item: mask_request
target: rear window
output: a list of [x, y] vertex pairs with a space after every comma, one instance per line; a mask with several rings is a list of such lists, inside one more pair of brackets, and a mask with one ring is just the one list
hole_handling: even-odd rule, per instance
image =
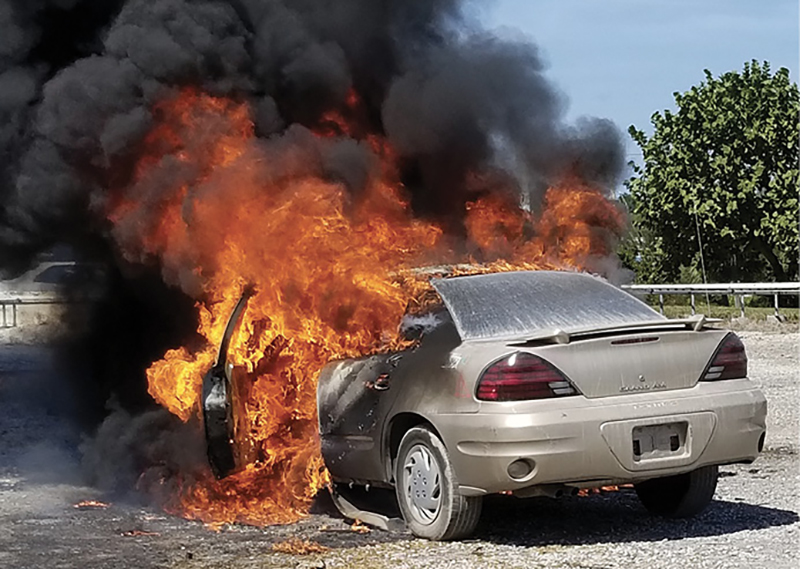
[[582, 273], [547, 271], [530, 271], [487, 274], [443, 279], [435, 279], [431, 282], [440, 295], [453, 318], [461, 338], [465, 340], [499, 338], [520, 339], [546, 330], [559, 329], [569, 331], [593, 327], [663, 319], [660, 314], [629, 294], [596, 277]]

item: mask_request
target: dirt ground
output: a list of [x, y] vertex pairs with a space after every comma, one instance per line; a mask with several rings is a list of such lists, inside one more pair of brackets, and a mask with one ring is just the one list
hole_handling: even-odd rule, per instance
[[[0, 568], [145, 568], [158, 567], [195, 568], [472, 567], [592, 567], [767, 567], [788, 568], [797, 566], [800, 523], [797, 489], [800, 473], [798, 461], [798, 331], [742, 332], [751, 360], [751, 376], [762, 383], [770, 404], [768, 442], [764, 455], [753, 465], [723, 467], [715, 502], [696, 520], [668, 521], [652, 518], [642, 509], [632, 491], [605, 493], [583, 498], [519, 500], [501, 496], [487, 501], [484, 515], [474, 539], [458, 543], [432, 543], [414, 539], [406, 532], [352, 531], [350, 522], [339, 517], [325, 495], [320, 497], [310, 517], [294, 525], [263, 528], [228, 526], [214, 532], [199, 523], [173, 517], [133, 499], [109, 495], [85, 485], [80, 466], [80, 435], [62, 414], [64, 399], [56, 373], [49, 368], [47, 350], [37, 346], [0, 346]], [[294, 537], [316, 545], [305, 556], [273, 550]], [[84, 500], [101, 500], [107, 507], [74, 506]]]

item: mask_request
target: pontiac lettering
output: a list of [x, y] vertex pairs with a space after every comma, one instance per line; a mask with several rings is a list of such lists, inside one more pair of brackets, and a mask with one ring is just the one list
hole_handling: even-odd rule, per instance
[[620, 392], [624, 393], [633, 392], [638, 392], [655, 390], [666, 389], [667, 387], [666, 382], [658, 382], [656, 383], [646, 383], [635, 385], [625, 385], [620, 388]]

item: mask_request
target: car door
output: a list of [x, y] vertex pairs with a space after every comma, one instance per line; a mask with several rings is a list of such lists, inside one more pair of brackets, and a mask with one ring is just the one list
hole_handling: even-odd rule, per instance
[[237, 426], [235, 412], [237, 402], [236, 383], [234, 379], [234, 368], [228, 361], [228, 349], [231, 339], [252, 294], [252, 290], [246, 290], [237, 303], [226, 326], [215, 363], [204, 376], [202, 388], [202, 403], [204, 430], [206, 436], [207, 454], [212, 470], [217, 478], [223, 478], [239, 468], [247, 461], [241, 458], [241, 450], [237, 445]]
[[389, 482], [391, 475], [385, 463], [390, 422], [396, 412], [426, 415], [419, 410], [424, 407], [429, 411], [454, 398], [460, 384], [449, 364], [451, 351], [460, 344], [460, 339], [451, 321], [445, 315], [427, 321], [435, 323], [406, 338], [414, 341], [413, 346], [405, 351], [331, 363], [320, 374], [318, 386], [318, 408], [323, 459], [335, 481]]
[[[403, 375], [405, 368], [402, 362], [407, 352], [397, 352], [330, 364], [321, 373], [320, 382], [330, 390], [326, 405], [319, 406], [323, 453], [328, 467], [336, 478], [372, 481], [386, 478], [382, 473], [380, 435], [384, 420], [399, 392], [397, 380]], [[208, 459], [216, 478], [222, 478], [241, 468], [252, 460], [246, 442], [236, 434], [241, 428], [241, 396], [236, 389], [241, 382], [240, 371], [227, 360], [228, 347], [252, 293], [246, 292], [240, 299], [229, 318], [215, 363], [205, 375], [203, 381], [202, 404]]]
[[335, 481], [368, 483], [386, 480], [382, 457], [382, 431], [391, 408], [403, 389], [408, 368], [406, 364], [407, 351], [388, 354], [381, 354], [355, 360], [346, 360], [327, 365], [320, 374], [318, 390], [318, 406], [322, 452], [327, 467]]

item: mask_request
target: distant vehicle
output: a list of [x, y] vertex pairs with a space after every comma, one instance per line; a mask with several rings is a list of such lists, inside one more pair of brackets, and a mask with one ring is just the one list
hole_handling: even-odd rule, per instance
[[[656, 515], [689, 518], [706, 508], [715, 493], [719, 465], [753, 462], [764, 446], [767, 405], [763, 394], [747, 376], [747, 358], [741, 341], [734, 333], [713, 328], [702, 316], [681, 320], [666, 319], [639, 300], [596, 277], [578, 273], [537, 271], [489, 274], [431, 280], [443, 303], [438, 312], [404, 319], [402, 330], [417, 342], [409, 350], [329, 363], [319, 374], [318, 405], [322, 453], [334, 483], [394, 487], [400, 511], [409, 529], [418, 536], [436, 540], [465, 538], [476, 528], [484, 496], [502, 492], [521, 496], [573, 494], [584, 488], [632, 482], [643, 506]], [[219, 476], [235, 467], [230, 438], [231, 408], [229, 378], [222, 366], [205, 376], [204, 405], [210, 462]], [[234, 324], [245, 304], [242, 300], [231, 320]], [[223, 362], [232, 325], [221, 348]]]
[[0, 281], [0, 293], [13, 294], [58, 294], [68, 290], [75, 292], [81, 291], [90, 293], [99, 289], [105, 278], [105, 269], [100, 265], [88, 263], [78, 263], [74, 261], [45, 261], [14, 279]]

